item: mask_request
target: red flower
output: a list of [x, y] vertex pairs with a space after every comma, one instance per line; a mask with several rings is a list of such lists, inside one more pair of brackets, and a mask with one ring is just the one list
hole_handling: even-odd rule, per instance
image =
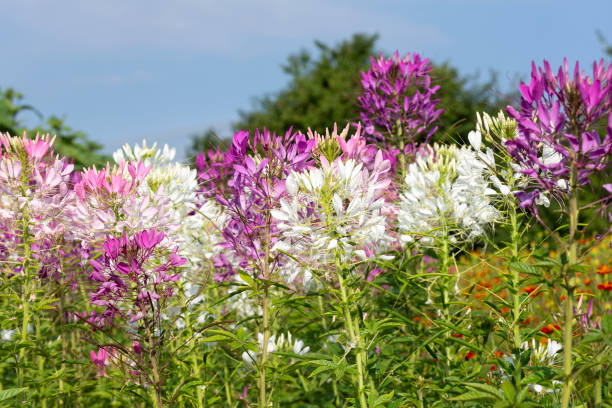
[[466, 354], [465, 359], [468, 360], [469, 360], [475, 357], [477, 355], [472, 351], [470, 351]]
[[612, 282], [605, 282], [603, 283], [598, 285], [597, 287], [599, 290], [612, 291]]
[[561, 328], [559, 325], [555, 324], [548, 324], [541, 329], [541, 332], [545, 334], [549, 334], [556, 330], [561, 330]]

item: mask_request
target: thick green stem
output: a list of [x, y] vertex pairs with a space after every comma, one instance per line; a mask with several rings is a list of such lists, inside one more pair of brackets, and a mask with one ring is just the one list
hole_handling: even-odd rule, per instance
[[[445, 275], [441, 279], [442, 308], [443, 312], [443, 318], [449, 323], [451, 323], [450, 300], [450, 296], [448, 286], [451, 281], [449, 278], [449, 253], [450, 255], [448, 236], [446, 225], [444, 225], [443, 234], [441, 245], [440, 273]], [[447, 369], [451, 365], [452, 357], [451, 350], [447, 340], [445, 348], [445, 356]], [[446, 338], [450, 337], [450, 333], [448, 331], [445, 335]]]
[[[515, 268], [511, 268], [511, 284], [513, 292], [512, 296], [513, 302], [513, 319], [512, 323], [513, 339], [513, 345], [516, 350], [520, 350], [521, 341], [520, 334], [520, 326], [519, 328], [521, 310], [520, 293], [520, 278], [519, 271]], [[511, 261], [516, 263], [519, 259], [519, 255], [520, 235], [517, 214], [517, 210], [515, 202], [511, 200], [510, 207], [511, 235]], [[516, 365], [514, 375], [514, 384], [517, 390], [521, 389], [521, 358], [516, 358]]]
[[602, 406], [602, 381], [601, 372], [599, 368], [596, 371], [595, 381], [593, 387], [593, 394], [594, 408], [601, 408]]
[[568, 263], [564, 269], [565, 275], [565, 281], [567, 289], [567, 297], [565, 305], [565, 319], [563, 332], [564, 380], [562, 395], [562, 408], [568, 408], [573, 384], [571, 375], [572, 369], [572, 345], [573, 335], [572, 331], [573, 317], [573, 308], [575, 279], [573, 278], [574, 272], [567, 269], [572, 267], [576, 264], [577, 258], [577, 249], [576, 234], [578, 222], [578, 215], [576, 183], [576, 172], [572, 171], [570, 187], [570, 208], [569, 219], [570, 223], [569, 240]]
[[362, 340], [358, 338], [354, 327], [350, 310], [346, 287], [343, 279], [340, 273], [338, 275], [340, 286], [344, 315], [344, 319], [345, 327], [348, 333], [350, 342], [353, 347], [357, 348], [356, 359], [357, 369], [358, 373], [357, 377], [358, 395], [361, 408], [367, 408], [367, 402], [365, 394], [365, 385], [364, 377], [365, 379], [364, 367], [366, 363], [366, 355], [362, 345]]
[[224, 385], [226, 396], [227, 405], [228, 407], [232, 407], [232, 398], [229, 383], [227, 380], [229, 377], [229, 373], [227, 367], [227, 365], [224, 365]]
[[267, 404], [266, 387], [267, 389], [266, 376], [266, 372], [268, 356], [268, 342], [270, 337], [269, 316], [269, 287], [268, 283], [270, 276], [270, 267], [269, 263], [270, 253], [271, 229], [271, 223], [270, 216], [268, 213], [266, 227], [265, 256], [263, 268], [264, 288], [262, 309], [263, 321], [263, 337], [262, 352], [260, 362], [258, 366], [260, 371], [259, 380], [259, 389], [260, 395], [259, 402], [260, 408], [266, 408]]

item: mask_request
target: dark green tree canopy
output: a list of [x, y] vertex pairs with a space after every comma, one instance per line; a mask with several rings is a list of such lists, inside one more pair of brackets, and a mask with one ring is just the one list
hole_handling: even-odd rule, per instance
[[[359, 119], [357, 99], [361, 92], [361, 72], [370, 69], [370, 56], [377, 56], [380, 52], [376, 46], [377, 35], [355, 34], [351, 39], [343, 41], [333, 47], [315, 40], [317, 55], [312, 55], [309, 51], [303, 50], [289, 56], [286, 64], [282, 67], [284, 72], [290, 76], [290, 82], [286, 88], [277, 93], [269, 94], [255, 100], [251, 111], [239, 111], [240, 118], [234, 125], [234, 130], [242, 129], [249, 130], [266, 127], [277, 132], [283, 132], [290, 127], [304, 132], [309, 128], [321, 132], [337, 123], [340, 128], [347, 123], [356, 123]], [[445, 109], [436, 139], [450, 137], [454, 139], [463, 139], [474, 128], [475, 112], [497, 106], [500, 98], [494, 96], [496, 81], [494, 74], [486, 83], [479, 82], [477, 77], [462, 77], [457, 70], [447, 63], [434, 64], [430, 74], [433, 81], [441, 86], [440, 90], [436, 95], [440, 100], [439, 106]]]
[[77, 169], [106, 162], [110, 158], [98, 152], [104, 146], [100, 144], [90, 140], [84, 132], [74, 130], [65, 124], [65, 119], [52, 115], [35, 128], [27, 128], [21, 120], [21, 113], [28, 111], [35, 113], [42, 121], [44, 116], [31, 105], [22, 104], [23, 95], [7, 87], [3, 92], [0, 88], [0, 132], [16, 135], [20, 135], [26, 130], [31, 137], [37, 133], [55, 135], [56, 139], [54, 145], [55, 152], [72, 160]]

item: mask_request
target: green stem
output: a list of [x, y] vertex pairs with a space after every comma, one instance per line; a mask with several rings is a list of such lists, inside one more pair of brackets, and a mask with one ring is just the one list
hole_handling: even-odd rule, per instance
[[[519, 271], [515, 268], [511, 268], [511, 284], [513, 291], [513, 319], [512, 323], [513, 339], [513, 345], [516, 350], [520, 350], [521, 343], [519, 322], [520, 323], [521, 306], [520, 297], [520, 278]], [[517, 209], [514, 200], [510, 200], [510, 207], [511, 235], [511, 262], [519, 262], [519, 245], [520, 235], [517, 214]], [[514, 384], [517, 390], [521, 390], [521, 358], [515, 358], [516, 366], [514, 372]]]
[[595, 380], [593, 388], [593, 392], [594, 408], [601, 408], [602, 406], [602, 381], [601, 372], [600, 368], [596, 368], [596, 373]]
[[[451, 323], [450, 302], [450, 298], [448, 286], [451, 281], [448, 276], [449, 270], [449, 255], [450, 251], [449, 248], [448, 235], [446, 225], [444, 225], [441, 252], [440, 273], [446, 275], [441, 278], [442, 282], [441, 286], [443, 314], [444, 319], [449, 323]], [[450, 347], [447, 340], [445, 350], [446, 365], [449, 369], [452, 359]], [[450, 338], [450, 333], [446, 331], [445, 337]]]
[[361, 339], [357, 337], [353, 323], [348, 301], [347, 290], [344, 281], [340, 273], [338, 273], [344, 314], [344, 322], [352, 346], [357, 348], [356, 362], [358, 374], [357, 378], [358, 394], [361, 408], [367, 408], [367, 403], [365, 395], [364, 376], [364, 365], [366, 364], [365, 353], [362, 349], [362, 344]]
[[562, 394], [562, 408], [568, 408], [573, 383], [571, 375], [572, 369], [572, 345], [573, 335], [572, 331], [573, 317], [574, 286], [575, 284], [573, 277], [574, 272], [567, 269], [573, 267], [577, 260], [577, 250], [576, 235], [578, 220], [576, 171], [573, 169], [570, 184], [570, 208], [569, 219], [570, 223], [569, 240], [568, 263], [565, 269], [565, 278], [567, 290], [567, 297], [565, 305], [565, 319], [563, 332], [564, 378], [564, 382]]
[[[24, 283], [22, 301], [23, 314], [22, 319], [21, 342], [26, 343], [28, 336], [28, 329], [30, 317], [30, 313], [29, 304], [31, 295], [30, 290], [31, 283], [30, 266], [31, 251], [29, 231], [29, 219], [27, 205], [24, 210], [22, 221], [24, 251], [23, 262]], [[20, 368], [18, 371], [18, 387], [24, 387], [24, 376], [26, 360], [26, 347], [22, 347], [19, 354], [19, 362]]]
[[262, 352], [260, 362], [258, 365], [259, 372], [259, 390], [260, 394], [259, 403], [260, 408], [267, 408], [266, 383], [266, 372], [268, 356], [268, 342], [270, 337], [269, 316], [269, 287], [268, 283], [270, 276], [270, 267], [269, 263], [270, 253], [271, 231], [271, 223], [270, 214], [268, 213], [266, 225], [265, 257], [263, 267], [264, 289], [262, 309], [263, 321], [263, 337]]
[[232, 402], [231, 391], [229, 386], [229, 382], [227, 380], [229, 377], [228, 368], [227, 370], [227, 365], [224, 365], [224, 386], [226, 395], [227, 405], [228, 407], [232, 407]]

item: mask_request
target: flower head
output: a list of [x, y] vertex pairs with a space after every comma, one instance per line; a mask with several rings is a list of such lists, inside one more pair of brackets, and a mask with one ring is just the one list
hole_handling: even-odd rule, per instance
[[362, 78], [363, 94], [357, 99], [361, 109], [360, 116], [365, 128], [365, 135], [368, 141], [383, 144], [387, 147], [397, 147], [411, 153], [415, 151], [418, 142], [427, 142], [437, 129], [435, 122], [444, 111], [436, 108], [438, 100], [433, 98], [440, 86], [432, 86], [429, 72], [432, 67], [428, 59], [422, 59], [419, 54], [408, 54], [402, 59], [396, 50], [392, 58], [385, 59], [382, 55], [377, 59], [371, 58], [372, 66], [367, 72], [361, 74]]

